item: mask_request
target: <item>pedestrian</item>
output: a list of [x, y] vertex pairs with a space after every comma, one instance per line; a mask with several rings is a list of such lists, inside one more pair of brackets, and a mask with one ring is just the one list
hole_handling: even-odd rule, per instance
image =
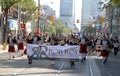
[[92, 39], [94, 38], [90, 37], [89, 38], [89, 39], [87, 43], [87, 51], [89, 56], [92, 52], [92, 48], [93, 50], [92, 45]]
[[117, 55], [118, 54], [119, 46], [119, 41], [118, 40], [114, 40], [113, 45], [114, 51], [114, 55]]
[[23, 35], [22, 31], [20, 31], [17, 37], [17, 46], [19, 54], [19, 56], [23, 56], [24, 50], [24, 40], [25, 36]]
[[101, 39], [103, 38], [100, 37], [96, 39], [95, 42], [96, 48], [95, 48], [97, 55], [98, 58], [101, 53], [102, 44], [102, 40]]
[[[32, 44], [33, 43], [33, 39], [31, 34], [29, 34], [29, 35], [26, 39], [26, 43], [27, 43], [26, 46], [27, 46], [27, 44]], [[28, 51], [27, 53], [27, 47], [26, 48], [26, 50], [25, 50], [27, 54], [28, 60], [28, 64], [32, 64], [32, 55], [29, 55]]]
[[[52, 34], [52, 36], [50, 38], [50, 44], [53, 46], [58, 46], [59, 42], [58, 44], [58, 40], [56, 36], [54, 35], [56, 34]], [[55, 63], [54, 59], [51, 64], [54, 65]]]
[[[75, 39], [74, 37], [70, 43], [70, 45], [78, 45]], [[75, 66], [74, 60], [72, 59], [70, 60], [71, 66], [71, 67]]]
[[33, 42], [33, 44], [38, 44], [41, 39], [38, 35], [39, 34], [34, 33], [33, 38], [32, 36]]
[[7, 40], [8, 46], [9, 59], [14, 59], [15, 55], [15, 43], [16, 41], [12, 33], [10, 34], [9, 35], [9, 36]]
[[79, 53], [80, 52], [81, 59], [82, 57], [81, 62], [87, 61], [86, 60], [87, 48], [87, 43], [88, 39], [83, 35], [83, 36], [80, 40], [80, 45], [79, 43], [80, 49]]
[[110, 44], [109, 40], [104, 37], [102, 41], [102, 48], [100, 56], [104, 57], [103, 58], [103, 60], [102, 64], [105, 64], [107, 62], [109, 54], [109, 44]]

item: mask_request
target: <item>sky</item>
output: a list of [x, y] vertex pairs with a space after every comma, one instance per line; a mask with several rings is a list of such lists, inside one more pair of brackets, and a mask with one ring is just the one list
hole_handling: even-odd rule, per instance
[[[40, 4], [43, 5], [43, 4], [48, 5], [55, 10], [56, 10], [56, 17], [59, 17], [60, 5], [60, 0], [40, 0]], [[82, 0], [74, 0], [75, 2], [75, 20], [79, 19], [80, 21], [81, 19], [81, 10], [82, 6], [81, 6], [82, 4]], [[81, 28], [80, 25], [81, 23], [77, 24], [76, 24], [79, 29]], [[36, 4], [38, 4], [38, 0], [34, 0], [36, 1]]]
[[[43, 5], [48, 5], [52, 8], [54, 9], [52, 10], [56, 10], [56, 16], [59, 17], [59, 13], [60, 5], [60, 0], [40, 0], [40, 4]], [[38, 3], [38, 0], [35, 0], [38, 5], [37, 1]]]

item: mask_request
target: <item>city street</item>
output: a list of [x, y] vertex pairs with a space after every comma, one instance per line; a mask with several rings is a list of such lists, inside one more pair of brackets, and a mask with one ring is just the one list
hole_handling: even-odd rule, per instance
[[83, 63], [79, 61], [80, 62], [75, 62], [75, 66], [71, 68], [70, 65], [69, 60], [62, 59], [60, 60], [54, 60], [55, 64], [51, 64], [53, 63], [53, 61], [47, 60], [33, 60], [33, 64], [29, 65], [27, 63], [27, 57], [25, 55], [22, 57], [17, 57], [17, 54], [16, 57], [14, 60], [8, 60], [8, 53], [4, 52], [6, 53], [0, 53], [0, 76], [116, 76], [120, 75], [120, 74], [119, 70], [120, 66], [119, 67], [120, 61], [118, 60], [120, 57], [120, 53], [118, 56], [114, 56], [111, 52], [108, 62], [105, 65], [101, 64], [102, 60], [100, 59], [95, 59], [98, 57], [94, 56], [88, 56], [87, 61]]
[[55, 60], [55, 64], [51, 64], [54, 62], [53, 61], [47, 60], [33, 60], [33, 64], [29, 65], [27, 64], [27, 60], [26, 56], [21, 57], [17, 57], [17, 54], [16, 57], [14, 60], [8, 60], [8, 55], [5, 51], [5, 53], [1, 53], [0, 56], [0, 76], [97, 76], [95, 75], [100, 76], [99, 71], [94, 60], [89, 57], [88, 57], [87, 61], [83, 63], [81, 62], [75, 62], [75, 66], [71, 68], [70, 65], [70, 64], [69, 60], [62, 59], [60, 60]]
[[120, 0], [0, 0], [0, 76], [120, 76]]
[[[96, 62], [100, 70], [102, 76], [119, 76], [120, 74], [120, 70], [119, 72], [120, 68], [120, 59], [119, 61], [120, 57], [120, 54], [119, 54], [116, 56], [113, 55], [113, 53], [111, 53], [109, 59], [108, 57], [108, 61], [105, 65], [101, 64], [102, 60], [100, 60], [96, 59]], [[119, 51], [119, 53], [120, 53], [120, 52]]]

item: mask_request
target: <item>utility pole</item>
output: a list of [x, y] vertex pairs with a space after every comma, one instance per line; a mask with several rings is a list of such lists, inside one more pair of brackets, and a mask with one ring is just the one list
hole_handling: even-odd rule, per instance
[[22, 28], [20, 27], [21, 17], [21, 9], [19, 3], [18, 5], [18, 31], [20, 31], [19, 28]]
[[113, 24], [112, 26], [113, 21], [112, 23], [113, 19], [113, 10], [114, 10], [112, 6], [111, 10], [111, 14], [110, 25], [110, 31], [111, 35], [112, 33]]
[[[38, 26], [37, 24], [38, 27], [36, 28], [40, 28], [40, 4], [40, 0], [38, 0]], [[40, 30], [41, 30], [42, 29], [40, 29]]]

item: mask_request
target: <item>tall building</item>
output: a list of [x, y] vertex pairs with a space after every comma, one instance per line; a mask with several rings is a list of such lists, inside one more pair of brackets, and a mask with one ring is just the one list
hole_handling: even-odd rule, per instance
[[52, 17], [56, 18], [56, 11], [51, 8], [47, 5], [43, 5], [42, 8], [44, 12], [45, 15], [48, 16], [54, 16]]
[[100, 0], [82, 0], [82, 8], [81, 21], [81, 27], [89, 24], [90, 21], [91, 23], [92, 19], [96, 18], [100, 15], [100, 11], [99, 6], [100, 8], [99, 1]]
[[73, 2], [74, 4], [73, 0], [60, 0], [60, 18], [63, 24], [65, 24], [65, 26], [71, 28], [72, 29], [73, 28], [74, 20], [75, 19], [74, 16], [74, 11]]

